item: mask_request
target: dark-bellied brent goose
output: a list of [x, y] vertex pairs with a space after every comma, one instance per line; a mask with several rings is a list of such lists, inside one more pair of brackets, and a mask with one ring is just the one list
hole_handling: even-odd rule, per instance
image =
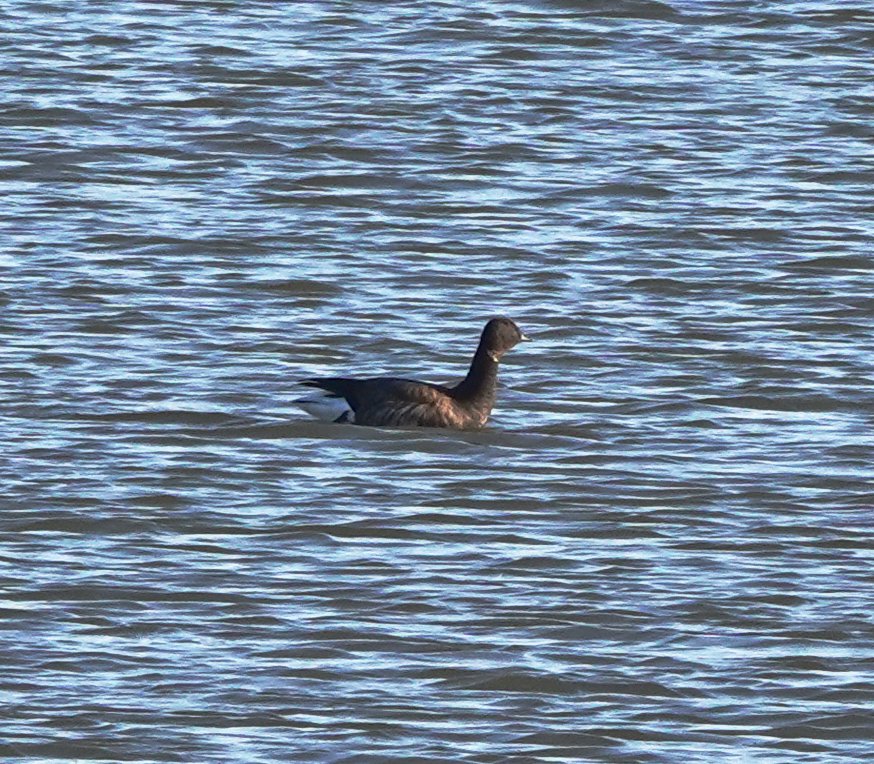
[[485, 425], [495, 404], [498, 366], [501, 357], [520, 341], [528, 339], [511, 319], [502, 317], [492, 319], [486, 324], [466, 377], [459, 383], [452, 387], [393, 377], [357, 378], [329, 377], [302, 380], [300, 384], [320, 390], [317, 394], [293, 402], [318, 419], [372, 426], [419, 426], [458, 429], [477, 429]]

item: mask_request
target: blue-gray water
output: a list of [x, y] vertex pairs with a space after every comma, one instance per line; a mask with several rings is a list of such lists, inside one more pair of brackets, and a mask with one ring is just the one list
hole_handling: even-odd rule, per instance
[[[874, 276], [874, 8], [846, 1], [232, 2], [10, 2], [0, 18], [0, 189], [0, 392], [0, 759], [5, 762], [697, 762], [870, 762], [874, 756], [874, 442]], [[485, 318], [506, 313], [536, 339], [507, 356], [496, 417], [482, 433], [386, 430], [309, 422], [293, 405], [295, 379], [314, 374], [394, 374], [446, 381], [462, 375]]]

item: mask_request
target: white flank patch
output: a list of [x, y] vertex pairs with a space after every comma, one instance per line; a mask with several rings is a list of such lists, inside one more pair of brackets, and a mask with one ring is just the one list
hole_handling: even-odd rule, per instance
[[316, 419], [328, 422], [335, 422], [341, 417], [345, 417], [343, 421], [354, 422], [354, 414], [345, 399], [333, 396], [326, 392], [316, 394], [310, 397], [300, 398], [293, 401], [298, 406]]

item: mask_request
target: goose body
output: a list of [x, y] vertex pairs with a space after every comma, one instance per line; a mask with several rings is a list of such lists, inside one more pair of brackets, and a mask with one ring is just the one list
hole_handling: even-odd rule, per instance
[[319, 419], [373, 426], [419, 426], [455, 429], [478, 429], [486, 424], [495, 402], [497, 385], [497, 371], [501, 357], [525, 337], [513, 321], [506, 318], [497, 318], [487, 322], [467, 375], [460, 383], [451, 387], [396, 377], [353, 378], [341, 377], [314, 378], [301, 381], [304, 386], [315, 388], [318, 392], [312, 396], [294, 401], [304, 410]]

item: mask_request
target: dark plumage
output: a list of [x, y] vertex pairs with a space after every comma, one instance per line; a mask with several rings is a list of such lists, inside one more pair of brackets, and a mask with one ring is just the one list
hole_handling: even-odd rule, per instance
[[457, 385], [450, 387], [394, 377], [381, 377], [360, 379], [340, 377], [305, 379], [300, 384], [320, 390], [320, 396], [296, 400], [301, 407], [320, 418], [327, 417], [333, 421], [375, 426], [421, 426], [457, 429], [475, 429], [485, 426], [495, 402], [498, 364], [502, 356], [519, 342], [527, 338], [509, 318], [494, 318], [486, 324], [466, 377]]

